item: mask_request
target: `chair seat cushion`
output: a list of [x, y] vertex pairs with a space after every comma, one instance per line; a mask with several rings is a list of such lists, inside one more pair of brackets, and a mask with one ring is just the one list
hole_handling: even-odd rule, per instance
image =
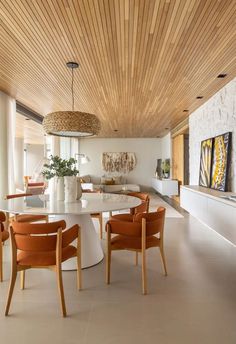
[[[118, 249], [116, 250], [123, 249], [132, 249], [136, 250], [137, 249], [141, 250], [142, 245], [141, 238], [137, 237], [129, 237], [122, 235], [115, 235], [111, 240], [111, 245], [112, 249]], [[148, 236], [146, 239], [146, 248], [149, 248], [159, 246], [160, 242], [160, 240], [158, 237], [154, 236]]]
[[5, 230], [3, 231], [2, 232], [2, 241], [6, 241], [9, 237], [9, 232]]
[[39, 221], [44, 220], [46, 219], [46, 215], [39, 215], [23, 214], [19, 214], [21, 215], [17, 215], [17, 222], [35, 222]]
[[[56, 251], [44, 252], [32, 252], [20, 251], [17, 256], [17, 261], [19, 265], [34, 266], [46, 266], [55, 265], [56, 263]], [[75, 256], [76, 256], [77, 250], [74, 246], [70, 245], [62, 249], [62, 261], [66, 261], [66, 260]]]
[[110, 218], [110, 219], [115, 220], [122, 221], [133, 222], [133, 215], [129, 214], [115, 214], [117, 215], [112, 215]]

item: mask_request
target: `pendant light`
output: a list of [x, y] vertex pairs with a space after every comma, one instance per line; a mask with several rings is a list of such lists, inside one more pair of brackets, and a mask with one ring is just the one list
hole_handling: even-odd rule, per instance
[[94, 136], [98, 134], [101, 128], [100, 120], [93, 114], [78, 111], [74, 111], [74, 69], [79, 67], [78, 63], [74, 62], [67, 62], [67, 67], [71, 69], [72, 75], [72, 81], [71, 85], [72, 95], [72, 111], [59, 111], [50, 113], [45, 116], [43, 122], [43, 127], [46, 133], [50, 135], [60, 136], [67, 137], [85, 137]]

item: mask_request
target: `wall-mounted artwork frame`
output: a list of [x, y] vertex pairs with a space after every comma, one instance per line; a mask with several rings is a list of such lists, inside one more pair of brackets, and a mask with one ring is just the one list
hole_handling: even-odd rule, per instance
[[217, 190], [222, 191], [226, 191], [227, 189], [227, 184], [229, 171], [229, 167], [231, 152], [231, 146], [232, 134], [231, 132], [227, 132], [214, 138], [213, 153], [212, 160], [211, 183], [211, 188]]
[[123, 173], [128, 173], [132, 171], [135, 168], [137, 161], [135, 153], [131, 152], [104, 152], [102, 156], [102, 164], [103, 170], [110, 173], [114, 172]]
[[212, 162], [213, 142], [214, 142], [212, 137], [208, 139], [204, 140], [201, 142], [201, 146], [200, 165], [199, 184], [201, 186], [209, 188], [211, 184], [211, 174]]

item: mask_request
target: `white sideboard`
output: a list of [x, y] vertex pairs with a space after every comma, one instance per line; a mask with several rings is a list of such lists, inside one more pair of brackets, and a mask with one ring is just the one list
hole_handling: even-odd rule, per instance
[[230, 196], [235, 196], [235, 194], [228, 192], [222, 192], [198, 186], [182, 186], [180, 190], [180, 203], [181, 207], [188, 211], [192, 215], [197, 218], [231, 242], [236, 245], [236, 202], [224, 198]]
[[178, 195], [178, 181], [176, 180], [168, 179], [164, 179], [152, 178], [152, 187], [158, 192], [162, 195], [171, 196]]

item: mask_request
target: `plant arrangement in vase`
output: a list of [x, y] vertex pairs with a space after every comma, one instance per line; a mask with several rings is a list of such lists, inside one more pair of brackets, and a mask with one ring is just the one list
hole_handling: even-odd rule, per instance
[[42, 173], [44, 177], [48, 180], [53, 179], [51, 178], [57, 177], [57, 199], [60, 200], [72, 201], [72, 198], [74, 201], [77, 197], [77, 185], [76, 177], [79, 172], [76, 167], [77, 161], [73, 158], [68, 159], [68, 160], [60, 158], [59, 156], [54, 156], [50, 155], [49, 162], [50, 163], [44, 164], [44, 169]]
[[164, 178], [169, 178], [170, 174], [170, 159], [165, 159], [162, 163], [162, 174]]

